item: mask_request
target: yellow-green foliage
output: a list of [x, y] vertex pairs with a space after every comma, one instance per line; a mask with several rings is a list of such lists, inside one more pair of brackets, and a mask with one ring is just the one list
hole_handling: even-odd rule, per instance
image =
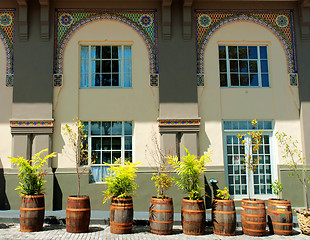
[[223, 200], [229, 200], [230, 196], [229, 192], [227, 187], [224, 187], [224, 190], [217, 189], [217, 193], [216, 197]]
[[155, 182], [155, 186], [157, 191], [157, 196], [158, 198], [162, 198], [166, 197], [166, 192], [172, 185], [172, 179], [168, 174], [161, 172], [159, 173], [153, 173], [151, 180]]
[[209, 152], [203, 155], [199, 158], [198, 156], [194, 155], [190, 155], [189, 151], [185, 147], [186, 155], [182, 157], [183, 161], [179, 161], [178, 157], [174, 156], [167, 156], [169, 162], [173, 167], [176, 173], [180, 177], [173, 178], [174, 182], [175, 182], [179, 189], [183, 190], [187, 196], [191, 200], [196, 200], [201, 199], [203, 195], [201, 190], [204, 189], [200, 187], [200, 176], [206, 169], [205, 165], [209, 162], [211, 162], [210, 158], [210, 154]]
[[136, 182], [135, 181], [137, 168], [136, 166], [140, 163], [133, 163], [126, 161], [125, 161], [124, 165], [119, 165], [120, 161], [120, 159], [119, 159], [114, 163], [116, 164], [104, 164], [108, 166], [109, 166], [110, 175], [106, 176], [106, 178], [104, 179], [107, 184], [107, 190], [103, 191], [104, 198], [103, 200], [103, 204], [113, 197], [116, 198], [124, 198], [131, 197], [135, 195], [135, 190], [136, 190], [138, 186]]
[[19, 168], [19, 172], [18, 177], [20, 181], [18, 187], [14, 190], [20, 190], [19, 192], [20, 196], [27, 195], [39, 195], [44, 193], [45, 177], [47, 173], [43, 168], [44, 164], [47, 164], [47, 159], [54, 157], [56, 153], [54, 152], [45, 156], [43, 159], [39, 156], [44, 152], [47, 152], [48, 149], [45, 149], [32, 156], [31, 160], [24, 159], [23, 157], [16, 158], [14, 157], [9, 157], [11, 162]]
[[278, 195], [282, 192], [283, 188], [282, 183], [277, 180], [275, 180], [274, 183], [271, 183], [271, 188], [273, 189], [273, 193], [278, 196], [280, 196]]

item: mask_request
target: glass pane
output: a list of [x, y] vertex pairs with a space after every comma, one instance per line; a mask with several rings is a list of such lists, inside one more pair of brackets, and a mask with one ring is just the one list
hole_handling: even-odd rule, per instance
[[91, 46], [91, 59], [95, 59], [96, 57], [96, 46]]
[[132, 135], [132, 122], [130, 121], [125, 121], [124, 124], [124, 134], [127, 135]]
[[240, 167], [238, 166], [234, 166], [234, 173], [236, 174], [240, 174]]
[[102, 61], [102, 72], [105, 73], [111, 73], [111, 61]]
[[89, 46], [81, 46], [81, 59], [88, 59], [88, 52], [89, 54], [88, 50]]
[[236, 194], [234, 192], [234, 187], [233, 186], [229, 186], [229, 193], [232, 195]]
[[80, 87], [88, 87], [88, 74], [81, 74], [81, 83]]
[[228, 166], [228, 172], [229, 174], [233, 174], [233, 167], [232, 166]]
[[270, 165], [266, 165], [266, 172], [267, 174], [271, 174], [271, 169]]
[[112, 82], [111, 75], [111, 74], [102, 74], [102, 86], [111, 86], [111, 80]]
[[99, 135], [101, 134], [100, 129], [101, 131], [101, 127], [100, 122], [94, 122], [96, 121], [92, 122], [91, 123], [91, 135]]
[[241, 186], [235, 186], [235, 190], [236, 192], [235, 193], [239, 195], [241, 194], [240, 187]]
[[242, 175], [241, 178], [241, 183], [243, 184], [247, 184], [246, 180], [246, 176], [244, 175]]
[[101, 164], [101, 152], [99, 151], [92, 151], [91, 162], [91, 164]]
[[232, 59], [237, 59], [237, 46], [228, 46], [229, 58]]
[[232, 144], [232, 136], [226, 136], [226, 143], [228, 144]]
[[226, 47], [224, 46], [219, 46], [219, 58], [222, 59], [226, 59]]
[[232, 154], [232, 147], [231, 146], [227, 146], [227, 154]]
[[127, 73], [131, 73], [132, 72], [131, 68], [132, 70], [131, 59], [127, 59], [129, 60], [124, 60], [124, 72]]
[[266, 186], [265, 185], [262, 185], [260, 186], [261, 194], [266, 194]]
[[[247, 166], [243, 165], [241, 167], [241, 174], [245, 174], [246, 172], [246, 167]], [[241, 158], [241, 161], [239, 161], [243, 164], [244, 163], [243, 159], [245, 158]]]
[[[121, 55], [121, 46], [112, 46], [112, 58], [114, 59], [118, 59]], [[120, 52], [119, 50], [120, 48]]]
[[255, 46], [250, 46], [248, 47], [249, 53], [249, 58], [252, 59], [257, 59], [257, 47]]
[[257, 61], [249, 61], [249, 68], [251, 73], [257, 73], [258, 69], [257, 71]]
[[260, 175], [260, 184], [265, 184], [265, 176], [264, 175]]
[[259, 176], [258, 175], [254, 175], [254, 184], [259, 184]]
[[220, 86], [223, 87], [227, 87], [228, 86], [227, 83], [227, 74], [220, 74]]
[[[233, 142], [234, 144], [238, 144], [239, 143], [239, 139], [235, 136], [233, 136]], [[234, 123], [236, 123], [235, 121]], [[236, 129], [235, 127], [234, 129]]]
[[243, 86], [249, 86], [249, 79], [248, 74], [240, 74], [240, 85]]
[[245, 46], [240, 46], [238, 47], [239, 55], [239, 59], [244, 59], [248, 58], [247, 47]]
[[119, 71], [119, 61], [118, 60], [114, 60], [113, 62], [112, 60], [112, 72], [114, 73], [118, 73]]
[[101, 167], [99, 166], [92, 166], [90, 170], [90, 182], [99, 182], [103, 181], [101, 179]]
[[132, 87], [132, 74], [130, 73], [125, 73], [124, 76], [124, 87]]
[[227, 158], [228, 164], [232, 164], [232, 156], [228, 156]]
[[268, 74], [262, 74], [262, 87], [269, 87], [269, 78]]
[[112, 135], [122, 135], [122, 122], [112, 122]]
[[258, 82], [258, 74], [250, 74], [250, 86], [258, 86], [259, 85]]
[[230, 60], [230, 72], [238, 72], [238, 61], [236, 60]]
[[133, 162], [132, 161], [132, 151], [125, 151], [125, 161]]
[[112, 154], [112, 163], [115, 163], [116, 159], [122, 158], [121, 157], [121, 151], [113, 151]]
[[261, 60], [261, 72], [264, 73], [268, 73], [268, 64], [267, 60]]
[[259, 194], [259, 185], [254, 185], [254, 192], [255, 194]]
[[111, 164], [111, 152], [109, 151], [107, 152], [102, 152], [102, 162], [104, 162], [110, 164]]
[[102, 133], [100, 134], [105, 135], [111, 135], [111, 122], [102, 122]]
[[267, 59], [267, 47], [265, 46], [260, 46], [260, 59]]
[[101, 148], [101, 138], [99, 137], [94, 137], [90, 140], [92, 140], [91, 148], [93, 151], [96, 150], [100, 150]]
[[[232, 128], [232, 122], [230, 121], [224, 121], [224, 130], [231, 130]], [[227, 136], [227, 138], [231, 137], [233, 136]]]
[[272, 190], [271, 185], [267, 185], [266, 188], [267, 186], [267, 194], [272, 194]]
[[238, 74], [232, 74], [230, 75], [231, 79], [231, 86], [239, 86]]
[[94, 86], [101, 86], [101, 81], [102, 75], [101, 74], [97, 74], [96, 73], [95, 78]]
[[95, 57], [93, 58], [97, 59], [100, 59], [101, 57], [100, 50], [100, 46], [96, 46], [95, 50], [96, 48], [95, 53]]
[[131, 59], [131, 46], [124, 46], [124, 59]]
[[111, 59], [111, 46], [102, 46], [102, 58], [105, 59]]
[[88, 61], [86, 58], [85, 60], [81, 60], [81, 73], [88, 73]]
[[265, 162], [266, 164], [270, 164], [270, 157], [271, 156], [267, 155], [265, 157]]
[[101, 73], [101, 62], [102, 61], [98, 60], [93, 62], [95, 62], [95, 73]]
[[[264, 121], [264, 129], [265, 129], [268, 130], [266, 129], [271, 130], [272, 128], [272, 121]], [[264, 137], [268, 138], [268, 144], [269, 142], [269, 137], [267, 136]]]
[[112, 137], [112, 149], [115, 150], [121, 150], [121, 138], [119, 137]]
[[265, 146], [265, 154], [270, 154], [270, 148], [267, 144], [267, 146]]
[[112, 74], [112, 86], [120, 86], [119, 78], [119, 74]]
[[244, 72], [247, 73], [248, 71], [248, 61], [239, 61], [239, 68], [240, 72]]
[[103, 137], [102, 140], [102, 150], [111, 150], [111, 137]]
[[132, 137], [130, 136], [126, 137], [125, 138], [125, 150], [132, 150]]
[[247, 190], [246, 185], [242, 185], [242, 193], [243, 195], [247, 194]]
[[226, 64], [226, 60], [220, 60], [220, 72], [227, 72]]
[[247, 128], [247, 121], [239, 121], [239, 129], [246, 130]]
[[240, 184], [240, 176], [235, 176], [235, 184]]
[[260, 174], [264, 174], [265, 173], [264, 168], [265, 170], [265, 167], [260, 165], [259, 168], [259, 172]]

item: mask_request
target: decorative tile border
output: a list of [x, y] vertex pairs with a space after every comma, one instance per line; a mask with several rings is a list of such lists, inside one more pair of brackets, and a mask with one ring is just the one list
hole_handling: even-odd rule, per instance
[[197, 86], [204, 86], [205, 82], [204, 84], [204, 75], [202, 74], [198, 74], [197, 77]]
[[150, 76], [150, 86], [159, 86], [159, 74], [153, 74], [151, 75]]
[[247, 21], [256, 23], [265, 27], [272, 31], [279, 40], [281, 41], [286, 52], [288, 64], [289, 73], [297, 73], [294, 30], [293, 15], [293, 11], [289, 10], [196, 10], [196, 34], [197, 56], [197, 74], [204, 74], [204, 54], [205, 48], [209, 40], [215, 31], [226, 24], [237, 21]]
[[53, 121], [11, 121], [10, 124], [11, 127], [53, 127]]
[[199, 126], [200, 124], [200, 120], [198, 119], [171, 119], [169, 120], [159, 120], [159, 126]]
[[298, 74], [296, 73], [291, 73], [290, 75], [289, 73], [290, 86], [298, 86]]
[[6, 86], [11, 87], [13, 86], [13, 76], [14, 72], [13, 67], [14, 45], [15, 29], [15, 9], [0, 9], [0, 38], [4, 45], [6, 52], [6, 57], [7, 61], [6, 66], [6, 72], [7, 76], [6, 81]]
[[[83, 26], [89, 23], [102, 20], [112, 20], [121, 22], [126, 24], [133, 28], [143, 39], [147, 46], [149, 55], [150, 69], [150, 74], [158, 74], [158, 48], [157, 41], [158, 37], [157, 16], [156, 10], [110, 10], [88, 9], [57, 9], [55, 19], [56, 19], [55, 30], [55, 59], [54, 74], [58, 75], [63, 74], [63, 56], [66, 45], [69, 41], [72, 35]], [[60, 86], [54, 82], [54, 86]]]
[[60, 87], [62, 86], [63, 78], [63, 74], [54, 74], [53, 77], [53, 82], [55, 87]]

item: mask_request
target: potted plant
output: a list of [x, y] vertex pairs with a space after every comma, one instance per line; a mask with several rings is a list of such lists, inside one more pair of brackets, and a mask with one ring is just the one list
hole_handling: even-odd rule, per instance
[[152, 197], [150, 202], [149, 215], [150, 229], [152, 233], [162, 235], [168, 235], [172, 234], [174, 213], [173, 204], [173, 199], [167, 196], [167, 191], [172, 185], [172, 179], [169, 174], [167, 170], [168, 159], [164, 155], [160, 149], [159, 142], [154, 134], [152, 139], [155, 147], [153, 151], [149, 150], [149, 152], [153, 159], [156, 164], [156, 173], [154, 173], [151, 179], [155, 184], [157, 195]]
[[[242, 199], [241, 206], [241, 216], [242, 228], [243, 232], [247, 235], [254, 236], [261, 236], [265, 235], [266, 231], [266, 212], [264, 200], [254, 199], [256, 198], [251, 198], [250, 192], [248, 192], [248, 199]], [[262, 130], [253, 130], [241, 135], [236, 135], [247, 150], [244, 155], [244, 160], [243, 162], [247, 169], [247, 179], [250, 179], [250, 175], [254, 173], [256, 170], [259, 159], [258, 155], [261, 142]], [[257, 129], [257, 122], [255, 118], [252, 122], [253, 129]], [[249, 136], [250, 141], [247, 142], [244, 138], [246, 135]]]
[[174, 156], [167, 156], [169, 162], [173, 167], [178, 177], [173, 178], [174, 182], [175, 182], [179, 189], [183, 190], [187, 197], [183, 198], [182, 203], [181, 215], [183, 232], [189, 235], [201, 235], [205, 233], [205, 208], [202, 191], [201, 183], [200, 178], [202, 174], [206, 169], [205, 165], [210, 161], [210, 152], [206, 153], [202, 156], [200, 158], [194, 155], [190, 155], [189, 151], [185, 147], [186, 155], [182, 157], [183, 161], [179, 161], [178, 157]]
[[212, 210], [212, 214], [213, 230], [214, 234], [227, 236], [231, 236], [236, 235], [236, 214], [234, 200], [230, 199], [230, 195], [226, 186], [223, 190], [217, 189], [217, 193], [216, 198], [213, 199]]
[[300, 229], [303, 234], [310, 235], [310, 214], [308, 194], [308, 184], [310, 183], [310, 179], [307, 175], [307, 170], [304, 165], [305, 164], [304, 159], [302, 152], [299, 148], [299, 144], [297, 140], [295, 140], [290, 136], [284, 133], [277, 132], [275, 135], [279, 143], [283, 150], [283, 158], [288, 160], [286, 164], [292, 172], [289, 176], [292, 177], [296, 177], [303, 187], [306, 198], [306, 209], [296, 209], [297, 217]]
[[80, 184], [81, 174], [88, 169], [87, 167], [79, 168], [83, 165], [87, 165], [88, 160], [87, 147], [87, 137], [85, 127], [83, 123], [75, 117], [73, 125], [65, 124], [63, 128], [64, 134], [68, 139], [67, 145], [73, 153], [76, 172], [77, 178], [77, 195], [72, 195], [68, 196], [67, 202], [66, 213], [66, 231], [73, 233], [83, 233], [89, 231], [89, 227], [91, 211], [90, 202], [89, 196], [85, 195], [81, 195], [80, 190]]
[[280, 199], [279, 194], [282, 192], [283, 188], [281, 183], [277, 180], [275, 180], [271, 185], [273, 192], [277, 197], [278, 198], [272, 198], [268, 200], [267, 216], [269, 229], [272, 234], [274, 233], [280, 235], [292, 235], [292, 228], [293, 224], [291, 205], [290, 201], [284, 200], [285, 199]]
[[111, 233], [124, 234], [131, 233], [132, 229], [133, 217], [133, 203], [132, 199], [138, 186], [135, 181], [137, 168], [136, 166], [140, 163], [132, 163], [127, 161], [121, 166], [121, 159], [117, 159], [114, 164], [106, 164], [109, 168], [110, 175], [106, 176], [105, 181], [107, 185], [107, 189], [103, 193], [104, 197], [103, 202], [104, 205], [111, 198], [110, 215], [110, 229]]
[[55, 153], [47, 154], [42, 160], [41, 154], [49, 150], [45, 149], [32, 156], [30, 160], [25, 159], [22, 157], [17, 158], [13, 157], [9, 157], [11, 162], [19, 168], [19, 172], [18, 177], [20, 181], [18, 186], [15, 190], [20, 190], [18, 195], [22, 196], [22, 200], [20, 210], [20, 231], [25, 232], [41, 231], [43, 227], [44, 216], [45, 212], [44, 191], [44, 186], [46, 182], [45, 178], [47, 171], [43, 169], [46, 164], [47, 166], [47, 159], [55, 157]]

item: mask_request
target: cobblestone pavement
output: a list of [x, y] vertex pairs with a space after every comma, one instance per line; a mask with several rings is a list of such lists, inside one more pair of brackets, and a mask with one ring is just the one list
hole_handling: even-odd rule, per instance
[[[176, 239], [180, 240], [185, 239], [195, 239], [226, 240], [235, 239], [240, 240], [255, 239], [259, 239], [259, 237], [253, 237], [247, 236], [242, 234], [241, 228], [237, 228], [237, 236], [227, 237], [215, 235], [212, 233], [211, 228], [207, 228], [206, 235], [200, 236], [192, 236], [186, 235], [182, 233], [181, 226], [174, 226], [173, 235], [165, 236], [154, 235], [149, 232], [149, 227], [145, 226], [134, 226], [132, 234], [121, 235], [111, 234], [109, 226], [105, 225], [91, 225], [89, 233], [74, 234], [66, 232], [65, 226], [61, 225], [44, 225], [43, 231], [30, 233], [20, 232], [19, 224], [0, 224], [0, 240], [9, 239], [23, 239], [32, 240], [42, 239], [46, 240], [53, 239], [77, 240], [102, 239], [119, 239], [142, 240], [172, 239], [172, 240]], [[280, 239], [309, 240], [310, 236], [307, 236], [300, 233], [299, 229], [295, 228], [293, 232], [293, 236], [289, 236], [267, 235], [260, 238], [265, 239]]]

